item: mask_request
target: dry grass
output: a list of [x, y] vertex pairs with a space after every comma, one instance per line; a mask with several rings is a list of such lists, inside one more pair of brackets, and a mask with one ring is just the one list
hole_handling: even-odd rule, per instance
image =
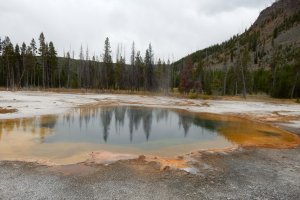
[[[163, 92], [134, 91], [126, 90], [112, 90], [90, 89], [85, 89], [83, 88], [79, 89], [57, 88], [50, 88], [46, 89], [38, 88], [31, 88], [27, 90], [25, 89], [15, 89], [12, 91], [38, 91], [53, 92], [60, 93], [83, 94], [89, 93], [102, 94], [121, 94], [132, 95], [155, 96], [166, 96], [178, 98], [192, 99], [213, 100], [218, 100], [239, 101], [262, 102], [266, 102], [284, 104], [294, 104], [298, 101], [295, 99], [279, 99], [273, 98], [267, 95], [262, 94], [254, 95], [247, 95], [247, 97], [245, 100], [241, 95], [237, 96], [222, 96], [214, 95], [198, 94], [194, 93], [190, 94], [184, 94], [180, 93], [176, 90], [173, 92], [169, 92], [167, 95]], [[7, 89], [6, 88], [0, 87], [0, 91], [7, 91]]]

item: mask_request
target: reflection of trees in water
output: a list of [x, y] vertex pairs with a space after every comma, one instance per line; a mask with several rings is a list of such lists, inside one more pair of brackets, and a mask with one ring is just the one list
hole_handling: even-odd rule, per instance
[[[96, 122], [96, 120], [102, 117], [104, 109], [106, 111], [111, 110], [112, 114], [115, 113], [116, 119], [116, 121], [121, 120], [122, 120], [122, 117], [118, 117], [123, 114], [116, 110], [116, 109], [120, 109], [120, 111], [121, 112], [125, 112], [121, 110], [125, 109], [122, 107], [115, 108], [109, 107], [104, 107], [90, 106], [92, 107], [87, 107], [75, 108], [72, 113], [71, 111], [68, 115], [64, 116], [64, 120], [70, 123], [74, 124], [74, 120], [77, 120], [78, 118], [80, 130], [81, 128], [82, 130], [82, 126], [84, 126], [88, 127], [92, 122]], [[102, 123], [102, 120], [100, 119], [101, 121]]]
[[86, 114], [85, 116], [84, 114], [84, 120], [86, 128], [87, 128], [88, 125], [90, 121], [91, 115], [90, 114]]
[[178, 125], [179, 123], [179, 127], [180, 129], [182, 125], [183, 128], [184, 130], [184, 136], [187, 137], [188, 133], [190, 128], [193, 123], [194, 119], [194, 117], [185, 115], [177, 115], [179, 116], [179, 120]]
[[166, 109], [155, 109], [154, 112], [156, 117], [156, 121], [158, 122], [164, 119], [167, 121], [167, 120], [169, 116], [169, 111]]
[[206, 119], [202, 117], [190, 115], [180, 115], [179, 113], [179, 127], [183, 127], [185, 135], [185, 137], [187, 136], [191, 125], [194, 125], [203, 129], [209, 130], [209, 131], [213, 132], [217, 130], [222, 127], [226, 126], [226, 124], [227, 122], [219, 120]]
[[13, 130], [15, 126], [15, 122], [10, 120], [1, 120], [0, 123], [0, 140], [2, 135], [2, 134], [6, 133], [10, 133], [12, 130], [13, 132]]
[[[157, 123], [158, 122], [164, 120], [168, 121], [169, 117], [174, 115], [167, 109], [128, 107], [121, 106], [119, 107], [88, 107], [75, 109], [69, 113], [58, 116], [45, 116], [27, 119], [0, 120], [0, 141], [4, 134], [13, 133], [18, 131], [26, 133], [38, 134], [41, 142], [44, 142], [47, 135], [52, 134], [53, 130], [57, 125], [58, 131], [60, 130], [61, 126], [66, 126], [65, 123], [73, 130], [78, 127], [78, 122], [81, 128], [81, 123], [87, 127], [87, 131], [92, 131], [93, 129], [102, 128], [103, 130], [103, 140], [107, 143], [110, 132], [110, 128], [111, 122], [114, 116], [116, 129], [117, 134], [121, 129], [127, 132], [127, 125], [129, 129], [129, 138], [132, 143], [134, 132], [135, 132], [140, 130], [142, 135], [144, 133], [147, 140], [149, 140], [153, 122], [153, 116]], [[216, 131], [220, 128], [227, 126], [227, 122], [218, 120], [202, 118], [195, 115], [186, 114], [179, 112], [175, 112], [178, 116], [179, 129], [183, 128], [185, 138], [187, 136], [193, 124], [194, 126], [200, 127], [204, 130]], [[59, 119], [59, 125], [57, 123]], [[103, 129], [101, 126], [102, 123]]]
[[70, 129], [72, 123], [73, 125], [74, 122], [74, 115], [75, 117], [74, 110], [73, 112], [65, 114], [65, 116], [64, 114], [62, 118], [63, 122], [63, 125], [67, 124]]
[[83, 117], [82, 119], [83, 113], [82, 115], [82, 110], [80, 110], [79, 113], [79, 126], [81, 131], [82, 129], [82, 125]]
[[149, 108], [144, 109], [136, 108], [121, 107], [117, 107], [113, 108], [102, 108], [100, 117], [102, 121], [104, 132], [104, 139], [106, 143], [108, 138], [109, 132], [109, 128], [111, 121], [113, 112], [115, 116], [115, 122], [118, 127], [117, 129], [124, 128], [125, 124], [124, 125], [126, 114], [128, 118], [128, 123], [130, 136], [130, 140], [132, 143], [133, 137], [133, 132], [138, 130], [139, 127], [141, 123], [142, 120], [143, 122], [143, 129], [146, 136], [147, 141], [148, 140], [150, 135], [152, 123], [152, 116], [153, 109]]
[[100, 112], [100, 116], [103, 126], [103, 137], [105, 142], [107, 142], [109, 134], [109, 129], [113, 113], [114, 113], [115, 117], [115, 122], [117, 127], [115, 128], [118, 129], [122, 128], [126, 125], [124, 124], [126, 115], [127, 115], [128, 119], [128, 123], [130, 135], [130, 141], [132, 142], [133, 138], [133, 134], [134, 130], [137, 131], [140, 125], [141, 121], [143, 121], [143, 127], [146, 137], [147, 141], [148, 140], [150, 135], [152, 122], [152, 115], [153, 109], [146, 109], [134, 108], [120, 107], [116, 107], [114, 108], [101, 108]]
[[95, 119], [96, 117], [100, 112], [101, 108], [91, 106], [93, 107], [83, 107], [75, 109], [73, 113], [69, 114], [72, 115], [72, 123], [74, 123], [74, 117], [79, 119], [79, 127], [81, 131], [84, 124], [86, 129], [87, 129], [89, 124], [91, 120]]
[[31, 128], [33, 123], [36, 119], [34, 118], [29, 118], [27, 119], [14, 119], [4, 120], [0, 120], [0, 139], [3, 134], [10, 134], [14, 132], [14, 131], [21, 130], [25, 132], [28, 130], [32, 131], [30, 130], [33, 130], [28, 128]]
[[0, 120], [0, 141], [1, 139], [3, 134], [19, 133], [22, 132], [22, 134], [30, 133], [33, 135], [38, 134], [41, 142], [44, 142], [46, 135], [51, 134], [54, 127], [55, 127], [57, 120], [58, 116], [40, 116], [42, 117], [28, 118], [19, 119], [5, 120]]
[[133, 128], [136, 132], [137, 131], [139, 127], [143, 116], [144, 110], [138, 108], [134, 109], [136, 108], [130, 108], [132, 109], [128, 109], [127, 114], [127, 115], [129, 119], [129, 123], [130, 139], [131, 143], [133, 139]]
[[0, 141], [2, 137], [2, 136], [4, 133], [8, 134], [12, 132], [14, 129], [14, 127], [19, 126], [20, 122], [20, 120], [0, 120]]
[[226, 122], [222, 121], [212, 120], [205, 119], [200, 117], [195, 117], [193, 122], [196, 126], [205, 128], [211, 131], [215, 131], [224, 126], [226, 126]]
[[[74, 116], [78, 116], [80, 129], [82, 128], [83, 123], [88, 127], [91, 120], [96, 118], [98, 116], [103, 126], [103, 138], [106, 143], [109, 136], [111, 121], [114, 114], [116, 132], [119, 132], [121, 128], [125, 127], [125, 121], [126, 115], [128, 118], [128, 123], [130, 135], [130, 140], [132, 143], [133, 137], [133, 132], [138, 130], [142, 121], [143, 123], [143, 128], [147, 141], [150, 135], [152, 123], [152, 116], [153, 118], [152, 112], [155, 110], [151, 108], [138, 108], [126, 107], [123, 106], [119, 107], [93, 107], [87, 108], [87, 107], [75, 109], [75, 110], [62, 118], [70, 124], [70, 119], [73, 119], [71, 123], [74, 123]], [[157, 121], [168, 117], [168, 110], [159, 109], [156, 114]]]
[[25, 132], [27, 129], [27, 125], [28, 127], [29, 120], [20, 120], [20, 126], [21, 126], [23, 131]]
[[127, 109], [126, 107], [116, 107], [114, 108], [115, 122], [115, 127], [117, 132], [119, 133], [120, 131], [120, 127], [123, 127], [124, 125], [125, 114]]
[[51, 116], [42, 116], [39, 118], [40, 122], [40, 127], [52, 129], [54, 128], [57, 122], [58, 116], [54, 116], [55, 115]]
[[152, 115], [153, 117], [152, 113], [153, 109], [152, 109], [148, 108], [150, 109], [146, 109], [142, 112], [144, 112], [143, 115], [143, 126], [147, 141], [149, 140], [149, 138], [151, 130], [152, 122]]
[[102, 108], [100, 112], [101, 120], [103, 127], [103, 138], [106, 143], [108, 138], [109, 132], [109, 127], [111, 122], [113, 111], [111, 108]]
[[40, 142], [43, 143], [47, 134], [51, 134], [52, 130], [55, 128], [58, 118], [58, 116], [57, 116], [51, 115], [53, 116], [41, 116], [39, 119], [40, 125], [40, 129], [39, 133], [40, 137]]

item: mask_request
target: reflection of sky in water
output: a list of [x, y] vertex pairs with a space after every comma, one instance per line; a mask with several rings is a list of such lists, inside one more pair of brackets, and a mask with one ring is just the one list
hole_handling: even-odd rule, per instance
[[190, 114], [182, 113], [166, 109], [150, 108], [120, 107], [113, 107], [111, 108], [85, 108], [77, 109], [69, 115], [60, 115], [55, 119], [44, 122], [40, 125], [43, 127], [48, 127], [53, 130], [54, 134], [48, 135], [44, 138], [43, 142], [47, 143], [64, 142], [83, 142], [100, 144], [104, 143], [111, 144], [125, 145], [134, 144], [147, 144], [155, 142], [170, 142], [173, 144], [182, 144], [186, 143], [211, 140], [220, 139], [220, 137], [215, 130], [223, 123], [219, 121], [203, 120]]

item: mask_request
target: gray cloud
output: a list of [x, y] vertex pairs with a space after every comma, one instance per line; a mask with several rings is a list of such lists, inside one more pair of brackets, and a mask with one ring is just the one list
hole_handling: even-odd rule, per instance
[[273, 0], [227, 0], [229, 1], [221, 0], [215, 0], [213, 1], [201, 1], [201, 4], [199, 10], [200, 12], [204, 12], [204, 13], [213, 15], [219, 13], [230, 12], [233, 10], [242, 8], [249, 9], [253, 9], [262, 8], [266, 7], [274, 2]]
[[144, 52], [150, 42], [153, 44], [156, 57], [161, 57], [165, 59], [174, 57], [175, 60], [185, 55], [194, 51], [216, 43], [224, 41], [234, 34], [240, 32], [253, 23], [262, 9], [271, 4], [275, 0], [213, 0], [187, 0], [185, 1], [179, 0], [64, 0], [1, 0], [0, 5], [0, 18], [1, 36], [10, 36], [12, 41], [20, 43], [24, 41], [28, 43], [32, 37], [37, 39], [40, 32], [43, 31], [48, 41], [53, 41], [61, 56], [64, 50], [68, 51], [71, 46], [77, 56], [81, 43], [84, 47], [89, 46], [90, 54], [100, 55], [103, 49], [103, 45], [105, 37], [109, 36], [112, 44], [113, 51], [115, 51], [118, 43], [122, 43], [125, 47], [127, 58], [129, 54], [131, 43], [134, 40], [138, 49]]

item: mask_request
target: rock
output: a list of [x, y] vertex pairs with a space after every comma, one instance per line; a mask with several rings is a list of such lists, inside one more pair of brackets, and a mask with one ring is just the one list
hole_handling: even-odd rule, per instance
[[147, 158], [143, 155], [140, 155], [138, 158], [139, 161], [143, 161]]

